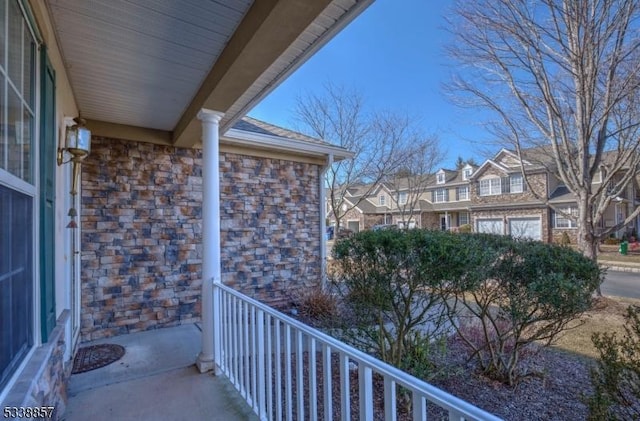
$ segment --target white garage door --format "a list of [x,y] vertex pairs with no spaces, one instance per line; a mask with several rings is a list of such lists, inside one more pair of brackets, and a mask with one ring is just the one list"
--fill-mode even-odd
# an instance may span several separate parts
[[511,236],[515,238],[525,238],[535,240],[541,240],[541,220],[538,218],[514,218],[509,220],[509,231]]
[[477,231],[481,233],[504,234],[504,225],[502,219],[477,219]]

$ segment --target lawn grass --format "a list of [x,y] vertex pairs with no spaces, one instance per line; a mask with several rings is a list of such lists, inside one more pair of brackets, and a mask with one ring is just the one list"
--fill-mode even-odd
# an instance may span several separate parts
[[636,263],[640,264],[640,243],[636,243],[632,244],[629,244],[628,255],[623,255],[619,253],[619,245],[600,245],[600,251],[598,255],[598,260],[605,261],[612,261],[626,263]]
[[592,335],[597,332],[605,332],[623,334],[624,316],[629,305],[640,305],[640,300],[636,299],[616,297],[604,297],[599,299],[593,309],[583,315],[580,319],[581,324],[577,327],[566,332],[555,342],[554,348],[580,355],[592,358],[596,358],[598,354],[591,340]]

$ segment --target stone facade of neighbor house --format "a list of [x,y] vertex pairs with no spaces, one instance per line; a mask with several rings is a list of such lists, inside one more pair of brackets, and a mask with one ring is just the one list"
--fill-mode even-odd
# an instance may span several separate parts
[[[507,193],[495,195],[481,196],[478,190],[478,182],[471,183],[471,201],[472,205],[478,205],[497,204],[531,202],[539,201],[533,191],[543,198],[547,198],[547,175],[544,173],[535,173],[527,175],[528,180],[531,187],[525,185],[522,193]],[[489,167],[476,181],[480,179],[495,177],[499,177],[506,181],[505,174],[494,168]]]
[[564,229],[552,228],[551,231],[552,243],[562,244],[563,233],[566,233],[568,237],[571,244],[577,244],[577,229]]
[[[114,139],[94,138],[90,155],[83,164],[82,203],[82,315],[81,330],[82,340],[90,340],[126,333],[199,321],[200,307],[202,251],[201,247],[202,159],[200,150],[175,148]],[[276,306],[289,301],[292,288],[308,286],[320,280],[320,262],[317,255],[320,248],[319,166],[282,159],[260,158],[232,153],[222,153],[220,158],[221,178],[221,250],[223,282],[257,299]]]

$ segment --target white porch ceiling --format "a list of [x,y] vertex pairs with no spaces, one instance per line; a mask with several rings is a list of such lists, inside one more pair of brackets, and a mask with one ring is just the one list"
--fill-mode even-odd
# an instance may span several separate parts
[[85,118],[153,129],[172,130],[253,2],[252,0],[226,0],[222,1],[200,0],[139,0],[135,1],[117,0],[103,1],[51,0],[49,5],[58,38],[62,48],[67,70],[80,110]]
[[89,121],[89,128],[97,135],[118,137],[186,147],[194,146],[200,139],[200,125],[195,119],[199,109],[206,108],[226,113],[220,124],[223,133],[370,4],[373,0],[66,0],[45,0],[49,12],[77,104],[83,117]]

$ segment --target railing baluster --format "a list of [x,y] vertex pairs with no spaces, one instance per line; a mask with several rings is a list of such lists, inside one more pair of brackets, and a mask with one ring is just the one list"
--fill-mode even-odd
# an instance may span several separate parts
[[237,357],[238,359],[238,370],[237,374],[242,396],[246,399],[247,398],[245,384],[244,358],[245,354],[244,347],[244,329],[245,325],[244,314],[244,308],[245,304],[241,299],[238,303],[238,317],[239,321],[238,326],[238,342],[239,352]]
[[243,348],[244,352],[243,357],[244,386],[245,390],[245,397],[252,407],[251,395],[250,372],[250,363],[249,359],[250,349],[249,345],[250,341],[249,330],[249,307],[247,303],[243,307],[243,323],[244,331],[243,335],[244,341]]
[[332,385],[332,370],[331,347],[323,342],[322,348],[323,370],[323,387],[324,401],[323,399],[324,407],[324,417],[325,421],[331,421],[333,418],[333,408]]
[[303,339],[303,335],[301,331],[297,329],[296,334],[296,373],[297,399],[297,419],[301,420],[305,420],[304,413],[304,370]]
[[344,421],[350,421],[351,417],[350,404],[350,385],[349,360],[348,356],[345,352],[340,352],[339,356],[340,368],[340,386],[341,418]]
[[267,403],[267,419],[272,421],[273,417],[273,368],[273,359],[274,355],[272,345],[273,344],[272,337],[273,332],[272,325],[272,316],[267,313],[265,318],[266,330],[266,379],[267,397],[266,395]]
[[283,401],[282,396],[282,354],[280,320],[277,319],[275,320],[274,339],[276,341],[275,358],[276,396],[276,415],[275,419],[279,421],[283,419],[283,410],[282,405]]
[[265,327],[264,322],[264,312],[261,310],[257,310],[257,335],[256,339],[257,343],[257,374],[258,382],[257,386],[258,390],[258,414],[261,419],[265,419],[266,404],[265,375],[265,342],[264,331]]
[[415,421],[417,420],[422,421],[426,421],[427,417],[426,410],[426,399],[419,393],[412,391],[413,420]]
[[[325,421],[333,419],[333,357],[337,351],[340,378],[338,390],[340,394],[341,420],[351,420],[350,399],[351,395],[349,366],[352,361],[358,365],[359,416],[364,420],[372,419],[374,413],[373,372],[379,373],[384,378],[384,415],[386,421],[395,421],[397,417],[396,392],[400,386],[412,392],[413,420],[427,420],[428,401],[448,411],[450,421],[474,420],[483,421],[500,421],[498,418],[331,337],[278,312],[223,285],[215,284],[214,290],[218,298],[217,330],[218,334],[218,362],[220,367],[261,420],[293,420],[295,411],[296,419],[317,420],[318,400],[322,399]],[[318,387],[317,370],[318,346],[322,347],[322,388]],[[305,380],[305,346],[307,351],[308,377]],[[296,400],[292,398],[294,377],[296,382]],[[321,399],[317,394],[320,388],[324,394]],[[309,395],[305,397],[305,387],[309,388]],[[306,416],[306,403],[310,415]],[[285,342],[283,359],[283,336]],[[297,367],[293,374],[293,363]]]
[[285,388],[286,398],[285,402],[286,408],[286,417],[287,421],[292,421],[293,419],[292,385],[292,369],[291,365],[292,361],[291,354],[291,327],[289,324],[285,324]]
[[384,375],[384,403],[385,421],[396,421],[396,416],[397,412],[396,407],[396,383],[388,377]]
[[254,413],[258,407],[257,384],[257,351],[256,334],[257,330],[256,315],[256,308],[252,305],[250,314],[251,326],[250,346],[251,346],[250,360],[251,364],[251,390],[253,401],[253,405]]
[[233,344],[233,358],[234,380],[236,388],[240,390],[239,360],[240,354],[239,342],[240,332],[239,330],[241,325],[239,318],[239,309],[238,298],[234,296],[234,299],[232,307],[234,324],[233,329],[233,337],[234,335]]
[[220,338],[221,342],[220,346],[221,354],[220,362],[221,362],[220,368],[223,373],[228,376],[227,365],[228,352],[226,348],[226,344],[228,343],[227,336],[228,332],[226,316],[227,316],[227,309],[226,304],[227,296],[228,295],[219,290],[220,298],[220,306],[221,304],[220,315],[221,336]]
[[361,361],[358,365],[359,395],[359,411],[360,409],[359,417],[361,421],[373,420],[373,399],[372,376],[372,370]]
[[318,391],[317,386],[317,374],[316,341],[314,337],[309,337],[309,344],[308,357],[309,371],[308,369],[309,377],[309,409],[310,413],[309,418],[313,421],[317,421],[317,395]]

